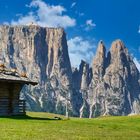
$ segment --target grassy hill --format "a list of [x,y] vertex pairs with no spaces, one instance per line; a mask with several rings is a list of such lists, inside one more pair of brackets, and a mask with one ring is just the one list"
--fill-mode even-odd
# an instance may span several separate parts
[[[65,116],[62,116],[54,114],[44,113],[40,113],[28,112],[26,117],[14,117],[8,118],[0,117],[0,140],[95,140],[140,140],[140,116],[122,117],[105,117],[93,119],[87,119],[71,118],[68,120],[63,117]],[[62,120],[60,120],[54,119],[55,115],[62,118]]]

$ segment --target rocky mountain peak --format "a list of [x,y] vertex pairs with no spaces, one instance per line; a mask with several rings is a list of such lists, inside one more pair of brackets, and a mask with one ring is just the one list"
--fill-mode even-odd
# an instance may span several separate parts
[[[71,80],[72,74],[71,66],[68,54],[68,48],[66,39],[66,35],[63,28],[55,28],[57,29],[52,28],[48,28],[46,29],[47,34],[46,35],[48,50],[48,58],[47,71],[47,75],[49,75],[51,77],[55,75],[59,77],[62,83],[64,83],[64,85],[68,85],[70,84],[69,80]],[[63,75],[65,75],[64,79],[63,76]]]
[[100,41],[98,44],[98,46],[96,54],[93,60],[92,70],[93,72],[93,76],[97,77],[100,78],[98,77],[102,78],[104,74],[105,70],[106,58],[106,49],[104,44],[103,41]]
[[74,88],[76,86],[78,89],[85,90],[87,89],[90,82],[92,78],[92,71],[88,63],[83,60],[82,59],[79,67],[79,71],[76,67],[75,70],[73,72],[73,78]]
[[95,63],[103,64],[104,63],[104,59],[106,55],[106,49],[104,44],[102,40],[98,43],[98,46],[94,60]]
[[118,39],[114,41],[113,42],[111,46],[111,49],[112,51],[125,49],[126,48],[123,42],[119,39]]
[[128,63],[125,61],[129,61],[130,58],[131,60],[131,56],[129,54],[128,49],[127,49],[122,41],[118,39],[119,40],[113,41],[113,42],[111,46],[110,51],[108,53],[108,62],[113,64],[113,65],[117,67],[118,66],[125,64],[123,63]]
[[[36,78],[40,83],[34,88],[26,86],[23,92],[28,103],[30,109],[34,110],[61,113],[64,106],[66,100],[66,96],[70,97],[70,92],[66,91],[71,88],[72,84],[72,73],[71,66],[68,53],[68,48],[67,44],[66,35],[63,28],[47,28],[41,27],[37,25],[33,25],[27,26],[28,25],[20,26],[7,26],[3,25],[5,26],[0,26],[0,58],[6,66],[11,67],[16,67],[20,72],[25,71],[28,77],[32,79]],[[69,105],[70,107],[70,100]]]
[[[121,40],[117,40],[113,42],[107,57],[107,59],[105,58],[103,59],[107,60],[107,64],[104,71],[104,75],[102,76],[103,69],[104,68],[99,65],[94,63],[93,72],[93,84],[94,90],[93,88],[93,93],[95,93],[94,98],[93,104],[94,104],[93,110],[95,116],[98,115],[125,115],[127,114],[139,112],[140,110],[139,93],[140,95],[139,77],[139,73],[128,51],[124,44]],[[132,88],[135,87],[135,90]],[[96,61],[99,59],[95,59]]]
[[0,60],[6,67],[17,68],[19,72],[25,72],[29,78],[34,79],[38,78],[39,84],[34,87],[29,86],[25,86],[22,92],[24,97],[27,101],[27,105],[29,110],[38,111],[44,111],[62,114],[64,114],[66,110],[66,105],[67,105],[69,114],[82,117],[94,117],[102,115],[127,115],[133,113],[135,114],[140,113],[140,84],[139,79],[140,75],[127,49],[124,44],[121,40],[117,40],[113,42],[107,57],[106,54],[106,49],[103,40],[99,42],[96,54],[93,60],[92,68],[90,68],[89,64],[82,60],[79,69],[75,68],[71,68],[68,51],[66,36],[64,29],[60,28],[47,28],[41,27],[37,25],[32,24],[28,26],[0,26]]
[[103,40],[100,40],[98,44],[97,52],[95,53],[99,53],[99,52],[103,54],[104,54],[106,50]]
[[122,41],[118,39],[118,40],[113,41],[112,45],[111,46],[110,51],[111,55],[115,55],[116,57],[120,58],[120,56],[123,52],[125,55],[128,55],[128,49],[127,49]]

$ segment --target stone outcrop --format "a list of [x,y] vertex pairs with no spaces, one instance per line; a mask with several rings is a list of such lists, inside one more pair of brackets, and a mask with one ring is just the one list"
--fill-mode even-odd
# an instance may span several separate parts
[[95,117],[103,115],[123,115],[136,114],[140,113],[140,75],[127,49],[121,40],[117,40],[113,42],[111,47],[108,53],[106,53],[106,49],[103,40],[99,42],[96,54],[90,68],[89,64],[82,60],[79,68],[71,68],[71,66],[68,53],[68,49],[65,32],[62,28],[46,28],[40,27],[34,24],[23,26],[0,26],[0,64],[4,64],[8,68],[16,69],[21,73],[26,74],[28,78],[38,81],[38,85],[34,87],[30,86],[25,86],[22,92],[22,96],[27,100],[27,104],[28,110],[39,111],[44,111],[62,114],[65,114],[67,107],[69,115],[83,117]]
[[8,67],[12,68],[16,68],[20,73],[25,72],[29,78],[37,80],[39,84],[35,87],[26,86],[23,90],[23,95],[26,99],[28,104],[28,109],[36,111],[45,111],[65,114],[65,108],[67,101],[69,111],[72,112],[71,97],[72,75],[71,65],[69,60],[67,43],[65,33],[62,28],[45,28],[34,25],[28,26],[0,26],[0,59],[1,63],[3,63]]
[[[74,108],[78,108],[78,113],[80,117],[88,117],[89,111],[88,98],[88,92],[89,86],[91,82],[92,78],[92,70],[89,66],[89,64],[82,60],[80,66],[79,65],[79,70],[77,70],[77,67],[73,72],[73,88],[76,89],[77,93],[76,91],[76,97],[78,96],[78,101],[74,103],[76,103],[76,104]],[[73,91],[74,92],[75,94],[75,91]]]
[[89,95],[92,97],[88,100],[92,100],[90,102],[90,113],[89,117],[96,116],[98,116],[98,114],[104,114],[101,112],[104,112],[105,108],[105,103],[104,105],[105,99],[104,101],[105,95],[105,88],[103,78],[105,74],[106,65],[107,61],[106,56],[106,49],[104,45],[103,41],[100,41],[98,45],[97,51],[94,59],[92,64],[92,68],[93,76],[89,91]]
[[[89,64],[87,64],[82,61],[82,62],[79,69],[79,74],[77,70],[75,75],[78,75],[76,76],[80,75],[79,77],[79,82],[75,80],[78,85],[80,85],[78,88],[81,94],[83,101],[82,100],[82,105],[80,109],[80,117],[96,117],[106,115],[123,115],[136,114],[140,113],[140,86],[139,82],[140,76],[139,72],[136,67],[131,56],[129,55],[128,50],[125,46],[121,40],[117,40],[113,42],[109,52],[106,55],[106,49],[104,44],[102,40],[99,42],[96,54],[93,60],[92,66],[92,70],[91,74],[89,74],[89,67],[85,67]],[[87,78],[87,75],[93,75]],[[78,78],[74,76],[77,80]],[[90,78],[90,80],[85,80]],[[86,74],[83,73],[86,72]]]
[[121,115],[136,114],[140,112],[140,102],[139,97],[140,93],[139,78],[139,73],[131,57],[128,52],[128,50],[125,46],[121,40],[117,40],[112,43],[112,45],[110,50],[106,58],[105,54],[105,50],[104,45],[100,44],[99,45],[95,58],[93,61],[93,78],[92,83],[93,89],[90,94],[93,94],[93,102],[91,108],[92,106],[90,117],[104,115]]

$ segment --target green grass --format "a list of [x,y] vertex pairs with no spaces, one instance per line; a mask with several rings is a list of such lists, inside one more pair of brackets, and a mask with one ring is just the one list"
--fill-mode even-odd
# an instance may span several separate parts
[[[8,118],[0,117],[0,140],[140,140],[140,116],[122,117],[105,117],[93,119],[87,119],[71,118],[68,120],[66,119],[62,116],[54,114],[44,113],[40,113],[28,112],[27,115],[29,116],[19,117],[10,117]],[[62,120],[57,120],[53,118],[56,116],[58,116],[62,118]]]

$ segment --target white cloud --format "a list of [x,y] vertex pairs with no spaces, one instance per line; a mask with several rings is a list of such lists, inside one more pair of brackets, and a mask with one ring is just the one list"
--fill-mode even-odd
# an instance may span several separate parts
[[140,33],[140,27],[139,25],[138,33]]
[[138,69],[140,73],[140,62],[136,59],[138,58],[134,58],[133,60],[136,65],[136,66]]
[[7,22],[3,22],[4,25],[9,25],[9,23]]
[[86,62],[91,63],[92,59],[94,55],[93,53],[93,49],[95,48],[93,41],[85,40],[81,37],[79,36],[75,36],[77,37],[71,38],[69,41],[68,39],[69,53],[72,66],[77,67],[79,67],[79,65],[81,61],[81,60],[85,60]]
[[11,23],[12,25],[16,25],[20,24],[21,25],[25,24],[25,25],[31,22],[36,22],[36,18],[38,17],[34,16],[32,12],[29,12],[28,15],[24,16],[19,16],[21,17],[17,20],[19,21],[16,21],[12,20]]
[[76,2],[74,2],[71,4],[71,8],[73,8],[76,4]]
[[93,21],[94,20],[90,19],[88,20],[86,20],[86,26],[85,30],[87,31],[92,29],[97,26],[96,25]]
[[[31,22],[33,22],[41,26],[46,27],[44,26],[51,27],[60,27],[60,26],[65,28],[75,26],[76,24],[76,20],[72,18],[67,15],[64,14],[65,11],[66,13],[66,9],[62,6],[58,5],[54,6],[55,5],[50,5],[46,3],[41,0],[34,0],[28,5],[25,6],[29,8],[30,8],[31,11],[28,14],[20,16],[18,20],[12,20],[11,24],[15,25],[22,24],[22,25],[27,24]],[[34,8],[34,10],[31,9]]]
[[93,22],[90,18],[90,20],[87,20],[86,23],[89,27],[90,26],[95,27],[97,25],[94,23]]

